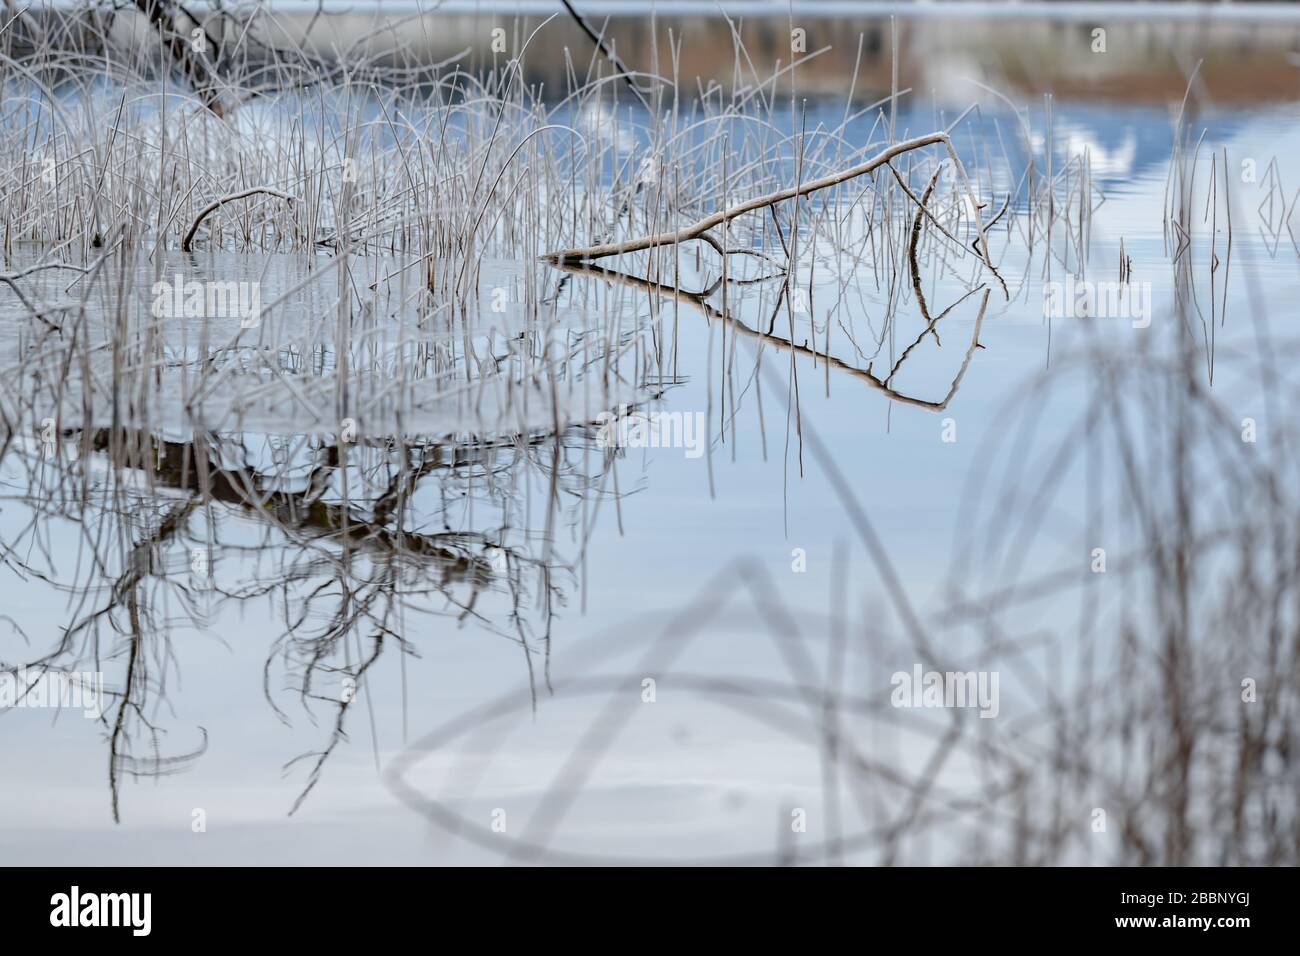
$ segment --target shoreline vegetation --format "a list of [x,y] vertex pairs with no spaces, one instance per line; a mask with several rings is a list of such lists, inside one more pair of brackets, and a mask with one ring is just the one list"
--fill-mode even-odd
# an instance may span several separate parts
[[[1217,103],[1289,102],[1300,96],[1300,73],[1293,58],[1300,47],[1300,13],[1288,4],[1172,4],[1172,10],[1194,11],[1173,19],[1143,16],[1141,5],[1121,1],[1108,4],[1017,4],[1015,11],[998,4],[932,3],[926,17],[906,6],[837,17],[831,4],[797,12],[810,57],[799,69],[800,95],[840,97],[845,75],[856,74],[863,91],[888,91],[895,69],[901,88],[947,90],[955,68],[976,79],[991,71],[1008,94],[1037,98],[1048,88],[1060,96],[1099,102],[1162,102],[1183,96],[1182,63],[1201,59],[1200,80]],[[400,5],[365,11],[337,5],[278,5],[267,35],[274,44],[298,47],[322,63],[342,53],[389,65],[402,55],[427,63],[457,62],[470,74],[501,66],[501,55],[492,50],[491,27],[528,31],[564,7],[551,1],[519,14],[512,8],[431,7],[423,12]],[[729,20],[710,4],[688,13],[669,7],[651,19],[649,11],[597,8],[585,3],[574,7],[599,32],[618,38],[618,52],[632,71],[665,73],[673,43],[679,74],[728,90],[746,81],[717,50],[731,48],[738,37],[756,62],[788,59],[790,12],[741,10]],[[587,32],[565,15],[533,40],[533,54],[524,65],[524,83],[558,94],[568,83],[565,49],[584,64],[591,46]],[[66,49],[95,53],[101,45],[101,25],[66,20],[75,3],[48,11],[35,4],[23,11],[23,20],[59,22]],[[112,19],[112,42],[130,47],[152,42],[141,11],[124,10]],[[238,37],[246,18],[186,4],[214,39]],[[1118,37],[1103,57],[1090,54],[1087,45],[1068,41],[1086,36],[1103,21]],[[891,21],[901,30],[896,60],[891,49]],[[22,3],[0,9],[0,24],[23,9]],[[1250,48],[1250,71],[1241,70],[1240,49]]]

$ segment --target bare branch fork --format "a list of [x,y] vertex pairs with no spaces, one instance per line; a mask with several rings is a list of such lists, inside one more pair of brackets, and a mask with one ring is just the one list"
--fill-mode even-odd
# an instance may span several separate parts
[[973,213],[979,242],[978,250],[985,265],[999,281],[1005,294],[1007,290],[989,256],[984,224],[978,216],[984,204],[978,202],[964,168],[946,132],[934,132],[894,144],[857,166],[769,194],[748,200],[713,214],[678,230],[586,247],[564,249],[544,254],[541,259],[550,263],[588,262],[607,257],[702,239],[709,241],[705,234],[715,227],[750,212],[846,182],[889,164],[895,158],[910,151],[938,144],[944,145],[958,172]]

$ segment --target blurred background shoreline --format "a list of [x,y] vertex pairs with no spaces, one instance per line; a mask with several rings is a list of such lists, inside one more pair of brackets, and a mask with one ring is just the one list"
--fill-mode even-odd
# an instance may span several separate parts
[[[803,29],[801,63],[776,86],[806,96],[842,97],[852,77],[858,94],[888,93],[891,87],[894,43],[898,44],[898,84],[940,104],[968,105],[978,90],[969,79],[990,83],[1006,94],[1050,95],[1100,103],[1175,103],[1182,100],[1191,71],[1199,62],[1198,91],[1218,104],[1288,102],[1300,99],[1300,5],[1278,3],[897,3],[824,2],[795,4],[672,2],[582,3],[575,8],[609,38],[631,69],[662,75],[671,72],[672,49],[679,43],[680,73],[726,90],[756,79],[764,81],[790,62],[790,30]],[[429,62],[453,60],[467,72],[504,65],[510,56],[492,50],[493,28],[505,28],[513,50],[551,14],[561,13],[531,39],[524,73],[529,84],[562,95],[569,69],[587,70],[592,44],[557,2],[456,2],[420,4],[405,1],[364,7],[356,4],[292,2],[274,5],[274,39],[328,59],[348,49],[381,64],[396,54]],[[114,13],[114,40],[149,38],[145,17],[129,9]],[[229,31],[248,11],[201,2],[191,7],[208,24],[224,16]],[[747,50],[753,74],[735,75],[733,52],[737,36]],[[1092,53],[1090,37],[1099,26],[1107,31],[1105,53]],[[28,10],[28,16],[53,15],[63,4],[45,4]],[[93,45],[98,26],[88,26],[83,40]]]

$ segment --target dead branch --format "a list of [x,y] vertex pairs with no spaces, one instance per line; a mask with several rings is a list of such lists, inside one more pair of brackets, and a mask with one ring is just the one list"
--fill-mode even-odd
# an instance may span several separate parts
[[557,264],[568,262],[588,262],[602,258],[687,242],[702,237],[708,230],[750,212],[834,186],[866,174],[888,164],[895,158],[910,151],[938,144],[945,146],[958,171],[974,215],[981,259],[1007,291],[991,261],[984,240],[985,227],[978,216],[982,205],[977,201],[963,166],[945,132],[934,132],[894,144],[857,166],[766,195],[754,198],[713,214],[678,230],[593,246],[560,250],[542,255],[541,260]]
[[298,201],[294,196],[269,186],[259,186],[225,196],[215,200],[202,209],[191,225],[182,241],[181,250],[189,253],[194,235],[202,222],[212,213],[227,203],[259,194],[268,194],[292,203]]
[[617,55],[612,46],[606,43],[602,34],[598,34],[568,0],[561,0],[562,4],[582,31],[584,32],[597,48],[610,62],[623,78],[633,93],[647,112],[654,113],[644,93],[636,84],[628,68]]
[[[218,79],[214,70],[204,56],[178,28],[172,10],[161,0],[135,0],[136,7],[155,27],[166,46],[169,55],[190,80],[202,102],[218,118],[224,117],[228,111],[217,90]],[[204,48],[211,47],[215,52],[218,48],[215,40],[187,11],[187,16],[194,20],[196,30],[201,31]]]

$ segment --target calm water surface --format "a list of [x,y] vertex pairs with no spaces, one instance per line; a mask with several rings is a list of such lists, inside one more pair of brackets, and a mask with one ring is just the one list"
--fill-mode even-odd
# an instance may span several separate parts
[[[1248,417],[1258,430],[1254,464],[1284,471],[1290,389],[1267,373],[1290,354],[1300,278],[1289,214],[1300,179],[1300,101],[1198,107],[1193,126],[1197,236],[1187,254],[1197,308],[1182,307],[1165,216],[1174,124],[1167,106],[1057,98],[1050,144],[1041,100],[1025,112],[1038,160],[1060,170],[1087,154],[1093,200],[1084,277],[1115,279],[1122,249],[1152,298],[1149,328],[1123,318],[1044,319],[1044,284],[1081,270],[1068,245],[1047,267],[1044,249],[1008,248],[1000,265],[1011,295],[965,296],[976,260],[928,272],[928,301],[954,308],[928,337],[909,289],[893,289],[870,268],[811,271],[810,316],[772,318],[780,283],[735,286],[709,300],[717,311],[589,274],[549,278],[565,374],[529,396],[447,390],[441,378],[409,384],[407,418],[391,399],[384,328],[353,344],[348,358],[372,400],[343,462],[332,421],[305,410],[333,394],[338,355],[306,331],[337,306],[338,276],[299,256],[204,252],[130,264],[142,296],[156,273],[247,277],[275,307],[255,337],[228,351],[200,433],[181,401],[188,366],[239,326],[178,318],[155,347],[170,361],[150,384],[148,410],[115,408],[90,389],[73,395],[51,458],[34,419],[16,430],[0,468],[4,606],[0,659],[11,664],[49,654],[59,669],[103,672],[108,697],[102,721],[65,709],[11,708],[0,719],[0,857],[11,863],[421,863],[612,859],[928,861],[1012,858],[1019,819],[1050,830],[1048,806],[1015,796],[1008,754],[1041,771],[1061,718],[1087,693],[1096,727],[1069,725],[1099,770],[1059,804],[1082,816],[1106,801],[1099,768],[1108,762],[1107,690],[1122,686],[1124,625],[1168,615],[1118,557],[1143,551],[1146,531],[1134,488],[1161,495],[1166,435],[1181,421],[1174,382],[1191,376],[1212,399],[1230,440]],[[999,673],[998,716],[891,708],[891,675],[917,664]],[[600,448],[593,413],[624,402],[705,423],[700,455],[687,448]],[[503,310],[484,303],[475,339],[501,354],[526,328],[520,263],[486,261],[479,286],[512,290]],[[1221,471],[1198,467],[1192,522],[1201,530],[1246,522]],[[37,346],[27,312],[0,287],[4,367],[14,371]],[[1007,149],[1016,119],[989,100],[997,124],[958,139],[966,159]],[[1121,414],[1136,461],[1084,441],[1090,422]],[[1203,219],[1211,174],[1233,219],[1232,253]],[[1119,841],[1115,831],[1062,848],[1056,860],[1105,862]],[[614,327],[622,345],[615,376],[586,343]],[[821,352],[829,329],[832,364],[755,334],[771,328]],[[928,102],[899,114],[910,134],[932,128],[939,106]],[[1196,419],[1190,455],[1204,465],[1219,441]],[[400,267],[396,260],[357,261],[356,283]],[[444,436],[400,454],[383,435]],[[500,441],[471,448],[469,423],[487,421]],[[885,393],[861,374],[883,375],[916,339]],[[1192,368],[1168,373],[1188,336],[1196,343]],[[107,483],[110,462],[133,465],[134,482]],[[37,287],[52,300],[70,279],[49,274]],[[1205,598],[1215,592],[1215,557],[1199,570]],[[92,299],[90,337],[112,338]],[[1089,573],[1099,546],[1114,563],[1103,576]],[[810,129],[843,106],[813,104]],[[193,462],[206,460],[207,506]],[[53,386],[13,376],[7,388]],[[408,483],[390,465],[405,453]]]

